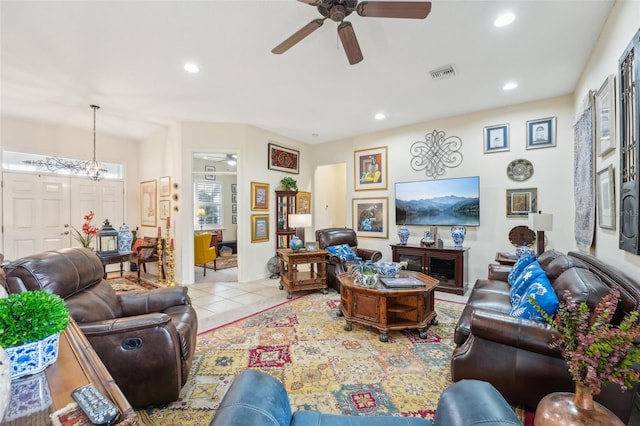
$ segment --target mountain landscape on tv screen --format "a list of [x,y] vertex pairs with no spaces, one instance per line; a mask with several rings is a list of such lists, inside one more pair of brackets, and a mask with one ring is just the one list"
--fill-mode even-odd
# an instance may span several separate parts
[[396,223],[410,225],[456,225],[479,226],[479,197],[464,197],[452,195],[444,196],[425,199],[411,200],[400,200],[396,199]]

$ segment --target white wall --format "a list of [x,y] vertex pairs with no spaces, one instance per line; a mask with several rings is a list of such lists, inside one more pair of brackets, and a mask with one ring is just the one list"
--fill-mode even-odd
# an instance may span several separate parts
[[[640,1],[634,0],[618,0],[612,10],[585,70],[577,86],[574,99],[574,106],[576,110],[589,90],[597,91],[608,76],[612,73],[616,78],[616,90],[618,86],[617,77],[617,70],[618,60],[635,34],[640,28]],[[619,216],[616,221],[616,229],[608,230],[596,226],[595,244],[591,252],[606,262],[617,266],[632,276],[640,275],[640,256],[618,249]],[[615,172],[615,183],[616,213],[619,214],[619,191],[620,187],[619,170],[620,153],[619,146],[619,128],[616,124],[616,150],[603,157],[596,156],[595,170],[597,172],[612,164]],[[616,91],[616,103],[619,96]]]
[[[508,239],[509,232],[514,226],[527,225],[527,218],[506,218],[506,190],[514,188],[538,188],[538,210],[554,214],[554,231],[547,233],[548,247],[564,251],[573,250],[573,202],[559,202],[559,200],[573,200],[572,172],[573,150],[573,120],[572,97],[565,96],[557,98],[422,123],[382,132],[359,136],[333,144],[314,146],[314,162],[321,165],[323,161],[345,161],[347,165],[345,188],[347,196],[347,226],[353,227],[351,216],[351,198],[376,197],[389,197],[389,239],[359,238],[359,246],[381,250],[385,260],[391,260],[390,244],[399,243],[395,221],[395,182],[433,179],[421,171],[414,171],[410,165],[411,158],[410,147],[416,141],[424,141],[425,135],[435,130],[444,131],[447,136],[461,137],[463,161],[459,167],[449,168],[441,178],[480,176],[480,227],[468,227],[464,246],[469,248],[469,268],[467,281],[472,284],[478,277],[486,277],[487,265],[493,261],[497,251],[514,251]],[[387,146],[389,182],[387,190],[371,191],[354,191],[354,150]],[[526,151],[526,120],[557,116],[557,147]],[[510,125],[510,151],[484,154],[483,143],[483,127],[506,123]],[[534,175],[525,182],[513,182],[505,175],[508,164],[514,159],[527,158],[534,166]],[[409,226],[411,233],[409,244],[418,244],[426,227]],[[439,227],[445,246],[453,244],[449,229]],[[337,145],[342,149],[332,149]]]

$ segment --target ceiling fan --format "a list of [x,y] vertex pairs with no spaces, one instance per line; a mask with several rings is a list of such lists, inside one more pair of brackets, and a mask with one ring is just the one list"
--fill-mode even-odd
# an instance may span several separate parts
[[431,2],[405,1],[363,1],[358,4],[358,0],[297,0],[312,6],[316,6],[323,18],[314,19],[281,43],[271,51],[275,54],[282,54],[323,25],[324,21],[328,18],[338,23],[338,34],[350,65],[358,64],[363,58],[361,50],[351,23],[343,20],[354,11],[359,15],[365,17],[380,17],[422,19],[427,17],[431,9]]

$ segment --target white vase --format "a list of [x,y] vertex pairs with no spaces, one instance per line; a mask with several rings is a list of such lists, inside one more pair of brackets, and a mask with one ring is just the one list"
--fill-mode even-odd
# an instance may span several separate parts
[[11,378],[11,368],[9,358],[5,350],[0,347],[0,422],[3,418],[8,405],[10,400]]
[[463,243],[466,235],[466,228],[463,226],[452,226],[451,230],[452,238],[454,242],[454,247],[459,249],[463,247]]
[[26,344],[5,349],[10,361],[11,369],[11,380],[24,376],[32,374],[42,371],[57,360],[58,354],[60,333],[56,333],[45,338],[39,341]]

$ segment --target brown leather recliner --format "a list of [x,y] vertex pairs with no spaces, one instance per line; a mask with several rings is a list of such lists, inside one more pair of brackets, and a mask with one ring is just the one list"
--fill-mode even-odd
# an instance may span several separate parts
[[70,248],[57,251],[50,251],[16,260],[5,267],[8,292],[13,293],[29,290],[44,290],[61,296],[65,301],[73,318],[77,323],[132,406],[137,407],[170,402],[178,399],[179,391],[187,380],[196,343],[197,325],[197,315],[190,302],[186,287],[177,287],[116,293],[103,278],[103,265],[97,256],[90,250],[82,248]]
[[[326,228],[315,231],[316,240],[320,249],[325,249],[330,246],[348,244],[357,256],[364,260],[369,260],[376,262],[382,259],[382,253],[377,250],[366,249],[358,247],[358,242],[356,234],[353,229],[345,228]],[[327,284],[340,292],[340,287],[337,279],[337,275],[346,272],[347,268],[344,261],[339,257],[333,254],[329,254],[327,261]]]

